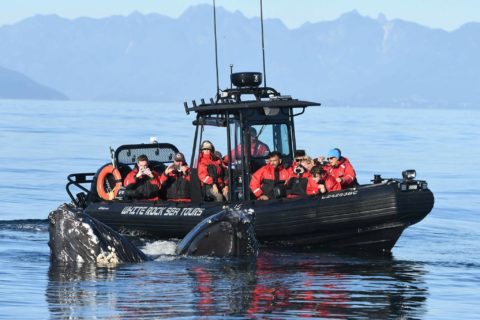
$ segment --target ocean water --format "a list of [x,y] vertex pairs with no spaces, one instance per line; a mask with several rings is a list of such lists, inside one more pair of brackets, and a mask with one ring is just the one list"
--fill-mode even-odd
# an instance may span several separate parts
[[[66,175],[75,172],[94,172],[100,165],[109,162],[109,148],[128,143],[148,142],[151,136],[174,144],[190,157],[194,130],[191,124],[194,115],[186,116],[182,104],[156,104],[20,101],[0,101],[0,319],[167,318],[250,318],[391,319],[480,319],[479,295],[480,289],[480,189],[479,185],[480,131],[478,110],[432,109],[385,109],[320,107],[307,110],[296,122],[298,146],[312,155],[325,154],[331,147],[339,147],[355,166],[360,183],[367,183],[376,173],[386,177],[399,177],[404,169],[417,169],[417,178],[427,180],[435,196],[435,206],[428,217],[406,230],[389,256],[358,256],[325,251],[284,250],[261,248],[259,257],[253,260],[174,257],[174,243],[163,241],[148,243],[143,249],[158,259],[151,262],[110,267],[83,266],[68,268],[50,264],[46,218],[49,212],[70,199],[65,192]],[[217,135],[209,137],[220,149],[224,148]]]

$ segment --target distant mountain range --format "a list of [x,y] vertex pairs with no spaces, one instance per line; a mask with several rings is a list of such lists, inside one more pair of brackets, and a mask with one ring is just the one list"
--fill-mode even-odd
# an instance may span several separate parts
[[42,85],[36,82],[24,75],[20,73],[0,67],[0,99],[20,99],[51,100],[64,100],[68,98],[61,93],[55,90]]
[[[264,21],[267,83],[282,93],[305,99],[317,100],[327,105],[370,106],[388,106],[467,107],[480,105],[480,23],[469,23],[452,32],[430,28],[402,20],[388,20],[382,15],[375,19],[359,15],[355,10],[332,21],[305,24],[297,29],[288,29],[280,20],[268,19]],[[212,12],[210,5],[199,5],[190,8],[176,19],[157,14],[142,14],[135,12],[127,16],[114,16],[100,19],[82,18],[71,20],[52,15],[31,17],[18,23],[0,27],[0,66],[20,72],[45,85],[56,89],[72,99],[125,101],[179,101],[213,97],[216,88]],[[263,71],[259,18],[247,18],[239,12],[230,12],[217,7],[218,46],[221,88],[229,87],[230,64],[234,64],[234,71]]]

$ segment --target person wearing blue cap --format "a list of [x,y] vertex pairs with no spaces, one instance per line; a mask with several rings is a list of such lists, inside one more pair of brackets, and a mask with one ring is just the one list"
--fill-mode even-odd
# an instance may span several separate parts
[[[355,171],[349,160],[341,155],[341,151],[337,148],[334,148],[328,151],[326,158],[328,162],[323,168],[329,176],[334,179],[329,179],[330,183],[326,183],[327,191],[335,191],[345,189],[353,186],[357,183]],[[322,161],[324,157],[319,157],[319,160]]]

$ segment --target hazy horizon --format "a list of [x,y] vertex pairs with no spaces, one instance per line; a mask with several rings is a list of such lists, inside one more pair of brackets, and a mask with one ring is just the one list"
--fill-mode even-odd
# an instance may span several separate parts
[[[275,0],[274,5],[269,0],[263,0],[263,6],[264,18],[269,19],[279,19],[290,29],[295,29],[308,22],[315,23],[315,22],[335,20],[344,13],[357,10],[361,15],[376,18],[382,14],[389,20],[399,19],[417,23],[424,26],[451,31],[457,29],[466,23],[473,22],[480,22],[480,3],[474,0],[446,1],[439,2],[432,0],[417,1],[413,0],[399,0],[389,1],[373,0],[360,2],[352,0],[343,0],[334,2],[323,0],[299,0],[293,6],[291,1],[283,0]],[[58,0],[46,0],[39,2],[35,0],[24,0],[17,2],[2,3],[0,13],[0,26],[13,24],[35,15],[42,15],[55,14],[68,19],[74,19],[79,17],[102,18],[117,15],[126,16],[136,11],[144,14],[155,13],[177,18],[190,7],[201,4],[213,5],[213,1],[199,0],[156,1],[140,0],[134,2],[125,0],[105,0],[101,2],[90,0],[75,3]],[[259,16],[259,1],[244,1],[238,0],[220,1],[216,0],[216,5],[230,11],[238,11],[250,18]]]

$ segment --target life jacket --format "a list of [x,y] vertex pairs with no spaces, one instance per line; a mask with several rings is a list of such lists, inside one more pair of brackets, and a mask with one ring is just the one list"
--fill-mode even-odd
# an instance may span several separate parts
[[[334,179],[325,179],[326,183],[326,187],[328,191],[334,191],[352,187],[357,184],[356,174],[352,166],[347,158],[341,157],[337,165],[332,167],[330,164],[325,165],[323,168],[327,173],[329,177]],[[342,182],[340,183],[334,180],[337,178],[342,178]]]
[[291,176],[286,185],[286,189],[287,197],[291,198],[292,196],[296,197],[297,196],[306,196],[306,190],[308,183],[308,178],[304,177],[303,178],[303,174],[299,174],[298,176]]
[[[250,151],[250,155],[253,157],[262,157],[267,156],[270,151],[269,146],[264,143],[258,140],[254,143],[251,143],[250,146],[251,150]],[[235,149],[230,151],[231,157],[232,155],[232,160],[240,160],[241,158],[242,144],[239,144]]]
[[199,159],[198,172],[198,176],[202,186],[207,185],[217,184],[217,186],[221,188],[224,186],[223,173],[223,167],[220,159],[214,158],[210,155],[208,155],[201,153]]
[[286,185],[287,193],[287,197],[290,198],[302,197],[307,196],[314,195],[319,193],[318,186],[313,179],[309,171],[304,172],[299,174],[291,174],[288,181]]
[[257,198],[264,194],[270,198],[268,199],[275,199],[287,196],[286,195],[286,188],[285,184],[289,177],[288,171],[281,165],[276,168],[269,164],[267,164],[256,171],[252,176],[250,184],[250,188],[251,190]]
[[190,176],[190,170],[188,169],[185,176],[183,173],[173,170],[167,175],[164,173],[160,179],[162,185],[166,190],[166,194],[167,200],[187,202],[191,201]]
[[188,180],[184,177],[180,177],[176,179],[167,187],[167,199],[190,199],[191,195],[190,188],[190,184]]

